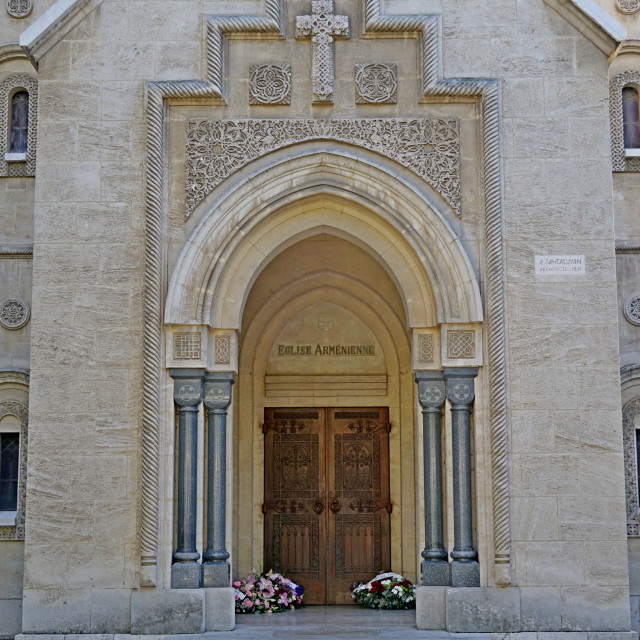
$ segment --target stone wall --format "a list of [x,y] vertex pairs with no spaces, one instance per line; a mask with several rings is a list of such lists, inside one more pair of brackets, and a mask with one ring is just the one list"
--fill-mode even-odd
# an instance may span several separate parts
[[[139,586],[139,530],[144,248],[145,81],[204,78],[203,14],[229,12],[227,2],[102,2],[41,58],[39,70],[39,131],[35,205],[29,475],[23,630],[27,632],[109,633],[130,631],[130,590]],[[555,630],[625,630],[629,620],[617,350],[616,281],[608,136],[594,133],[608,130],[606,57],[541,0],[448,0],[443,2],[444,76],[501,77],[504,155],[506,278],[511,410],[513,576],[534,626]],[[463,194],[460,219],[448,209],[446,216],[469,256],[484,291],[486,267],[478,105],[471,100],[422,102],[415,39],[357,39],[363,28],[353,2],[337,1],[336,12],[352,17],[352,39],[337,44],[336,99],[334,106],[311,106],[310,42],[293,40],[295,16],[309,12],[308,2],[287,2],[287,39],[229,42],[229,106],[198,101],[171,107],[168,129],[166,227],[160,232],[167,249],[163,288],[186,238],[204,214],[204,206],[184,222],[184,121],[189,118],[368,117],[456,116],[461,122]],[[477,530],[484,584],[491,585],[492,535],[488,393],[484,388],[476,418]],[[249,105],[248,66],[258,58],[271,62],[291,61],[295,81],[291,107]],[[353,65],[370,61],[397,62],[401,87],[396,104],[354,106]],[[585,276],[535,277],[534,256],[552,254],[586,255]],[[166,515],[172,508],[169,459],[161,503]],[[167,452],[173,429],[172,416],[165,416],[161,435]],[[162,372],[162,411],[170,407],[169,377]],[[161,556],[160,586],[167,587],[168,553]]]

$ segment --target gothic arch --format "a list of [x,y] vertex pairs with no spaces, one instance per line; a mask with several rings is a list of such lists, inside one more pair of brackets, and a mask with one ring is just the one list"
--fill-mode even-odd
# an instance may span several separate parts
[[445,322],[478,322],[483,320],[483,308],[476,274],[454,228],[428,197],[391,168],[365,155],[356,159],[334,150],[318,151],[274,163],[271,158],[257,164],[254,174],[217,199],[210,198],[201,207],[206,209],[191,234],[179,258],[169,285],[164,320],[170,324],[206,324],[214,328],[240,329],[244,302],[253,282],[264,266],[278,253],[302,238],[328,231],[356,243],[378,259],[393,277],[404,300],[407,327],[431,326]]

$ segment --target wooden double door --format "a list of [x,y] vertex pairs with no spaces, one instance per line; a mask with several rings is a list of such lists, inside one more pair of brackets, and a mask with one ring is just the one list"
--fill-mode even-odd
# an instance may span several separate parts
[[389,435],[388,408],[267,408],[265,412],[265,481],[264,512],[265,567],[280,571],[305,588],[305,601],[309,604],[351,604],[350,586],[359,580],[367,581],[380,572],[390,568],[390,514],[388,433]]

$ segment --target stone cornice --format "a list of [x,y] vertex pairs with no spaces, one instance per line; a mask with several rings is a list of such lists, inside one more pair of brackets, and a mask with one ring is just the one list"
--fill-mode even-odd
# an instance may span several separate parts
[[20,46],[37,70],[39,59],[74,27],[99,4],[100,0],[59,0],[34,21],[20,36]]
[[597,47],[608,56],[615,50],[618,43],[627,39],[627,30],[604,10],[592,0],[543,0],[548,4]]

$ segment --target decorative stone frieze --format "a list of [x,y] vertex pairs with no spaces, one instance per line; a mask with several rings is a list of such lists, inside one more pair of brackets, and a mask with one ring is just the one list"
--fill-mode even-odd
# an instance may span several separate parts
[[178,333],[174,334],[174,358],[177,360],[190,360],[194,359],[199,360],[201,357],[201,337],[200,333]]
[[334,38],[338,37],[349,38],[349,16],[334,15],[334,5],[333,0],[312,0],[312,15],[300,16],[296,17],[296,38],[311,37],[312,47],[312,90],[314,103],[333,103],[335,66],[334,59]]
[[475,341],[475,332],[471,330],[449,330],[447,333],[447,357],[451,359],[474,359],[476,354]]
[[291,91],[292,85],[291,64],[273,64],[251,65],[250,68],[249,89],[250,93],[249,100],[249,104],[256,105],[289,105],[291,102]]
[[640,172],[640,157],[626,157],[624,145],[622,91],[625,86],[631,85],[640,90],[640,71],[632,70],[627,70],[612,78],[609,85],[609,104],[611,127],[611,146],[612,168],[613,172]]
[[7,11],[11,17],[19,19],[27,17],[31,13],[32,9],[32,4],[31,0],[8,0],[7,5]]
[[220,365],[227,365],[231,363],[231,336],[221,335],[223,336],[215,336],[215,364]]
[[313,140],[332,140],[344,142],[371,150],[394,160],[414,172],[440,193],[456,213],[460,215],[460,140],[458,120],[453,118],[415,119],[305,119],[275,120],[263,119],[239,120],[191,121],[187,123],[186,162],[186,216],[190,215],[198,204],[224,179],[253,160],[278,149]]
[[[15,74],[0,82],[0,177],[7,176],[35,176],[36,152],[37,112],[37,80],[26,74]],[[5,152],[8,148],[7,138],[10,131],[10,99],[16,91],[21,89],[26,90],[29,96],[28,112],[29,116],[27,149],[26,160],[17,162],[7,162],[5,158]]]
[[5,329],[14,330],[20,329],[26,325],[30,317],[30,308],[28,304],[24,299],[17,297],[8,297],[0,301],[0,323]]
[[419,350],[418,359],[421,364],[431,363],[434,359],[434,355],[433,334],[422,334],[418,336]]
[[467,325],[450,325],[442,326],[442,361],[444,366],[480,366],[482,363],[482,333],[479,326]]
[[636,293],[626,298],[623,308],[623,311],[626,319],[632,324],[640,326],[640,293]]
[[640,9],[640,0],[616,0],[616,7],[621,13],[628,14],[632,14],[638,12]]
[[366,64],[356,64],[355,69],[355,90],[356,94],[355,99],[356,104],[374,104],[397,103],[397,65],[388,63],[368,63]]
[[638,491],[638,476],[636,446],[636,435],[635,418],[640,412],[640,398],[635,398],[625,404],[622,410],[623,443],[624,459],[625,485],[627,525],[627,536],[640,536],[639,500]]
[[25,530],[26,481],[27,456],[28,444],[28,407],[20,401],[8,401],[0,402],[0,419],[7,415],[12,415],[16,417],[20,424],[18,487],[18,494],[16,524],[13,526],[0,526],[0,540],[11,540],[15,539],[24,540]]

